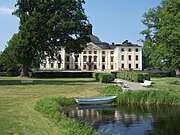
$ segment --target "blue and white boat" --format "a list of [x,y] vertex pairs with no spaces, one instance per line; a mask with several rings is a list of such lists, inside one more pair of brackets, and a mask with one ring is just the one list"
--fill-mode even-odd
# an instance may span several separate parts
[[91,104],[89,105],[96,104],[105,104],[113,102],[116,98],[118,96],[104,96],[106,97],[92,98],[88,98],[84,99],[76,98],[75,101],[79,104]]

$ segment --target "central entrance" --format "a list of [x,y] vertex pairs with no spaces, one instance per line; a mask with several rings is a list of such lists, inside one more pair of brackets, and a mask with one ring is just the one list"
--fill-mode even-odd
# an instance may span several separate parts
[[93,68],[92,56],[89,56],[87,66],[88,64],[88,70],[90,70],[90,72]]

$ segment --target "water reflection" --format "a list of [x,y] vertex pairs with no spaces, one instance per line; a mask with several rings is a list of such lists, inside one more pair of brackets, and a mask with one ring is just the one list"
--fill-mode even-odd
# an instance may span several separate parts
[[81,121],[85,121],[93,126],[98,131],[103,133],[103,134],[107,133],[107,129],[109,129],[111,133],[119,134],[124,135],[156,135],[154,134],[161,135],[179,135],[180,133],[180,108],[178,107],[163,107],[165,106],[157,107],[153,107],[147,106],[149,107],[139,106],[119,106],[119,107],[107,105],[102,105],[104,106],[80,106],[75,108],[70,111],[65,112],[66,116],[75,118]]

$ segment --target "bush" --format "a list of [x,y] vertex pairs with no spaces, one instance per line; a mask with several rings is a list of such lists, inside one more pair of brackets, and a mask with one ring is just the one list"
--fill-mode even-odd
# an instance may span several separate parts
[[144,82],[144,80],[150,80],[150,75],[148,73],[144,73],[132,72],[120,72],[118,73],[117,74],[117,78],[123,79],[126,80],[136,82]]
[[102,74],[98,72],[93,72],[93,78],[95,78],[97,82],[98,80],[99,82],[99,74]]
[[110,73],[101,73],[98,75],[98,79],[100,82],[107,83],[113,82],[115,78],[115,75]]
[[58,78],[92,78],[92,72],[57,72],[49,71],[51,72],[45,71],[47,72],[33,72],[31,75],[31,77],[38,78],[55,78],[53,77]]
[[175,71],[169,71],[167,72],[147,72],[149,73],[151,77],[175,77],[176,75]]
[[6,71],[8,72],[0,72],[0,76],[5,76],[10,77],[19,76],[20,74],[20,72],[12,72]]

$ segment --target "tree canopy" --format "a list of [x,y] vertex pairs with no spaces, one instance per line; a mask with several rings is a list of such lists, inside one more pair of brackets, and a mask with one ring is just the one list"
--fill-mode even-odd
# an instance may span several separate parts
[[149,10],[149,11],[144,14],[144,19],[142,20],[143,24],[147,26],[147,29],[141,32],[141,34],[145,35],[145,39],[143,40],[144,46],[143,45],[144,57],[144,63],[146,67],[165,67],[171,69],[180,69],[180,1],[178,0],[163,0],[161,4],[158,6]]
[[86,43],[89,41],[88,32],[87,22],[87,17],[84,12],[82,5],[86,1],[82,0],[18,0],[16,5],[17,9],[13,14],[20,18],[19,32],[13,36],[4,52],[11,52],[11,54],[14,58],[15,62],[22,65],[22,69],[21,76],[26,76],[29,68],[33,60],[35,60],[38,56],[38,58],[43,59],[46,55],[53,59],[55,55],[62,47],[66,49],[66,52],[70,53],[74,52],[75,53],[79,53],[86,47]]

